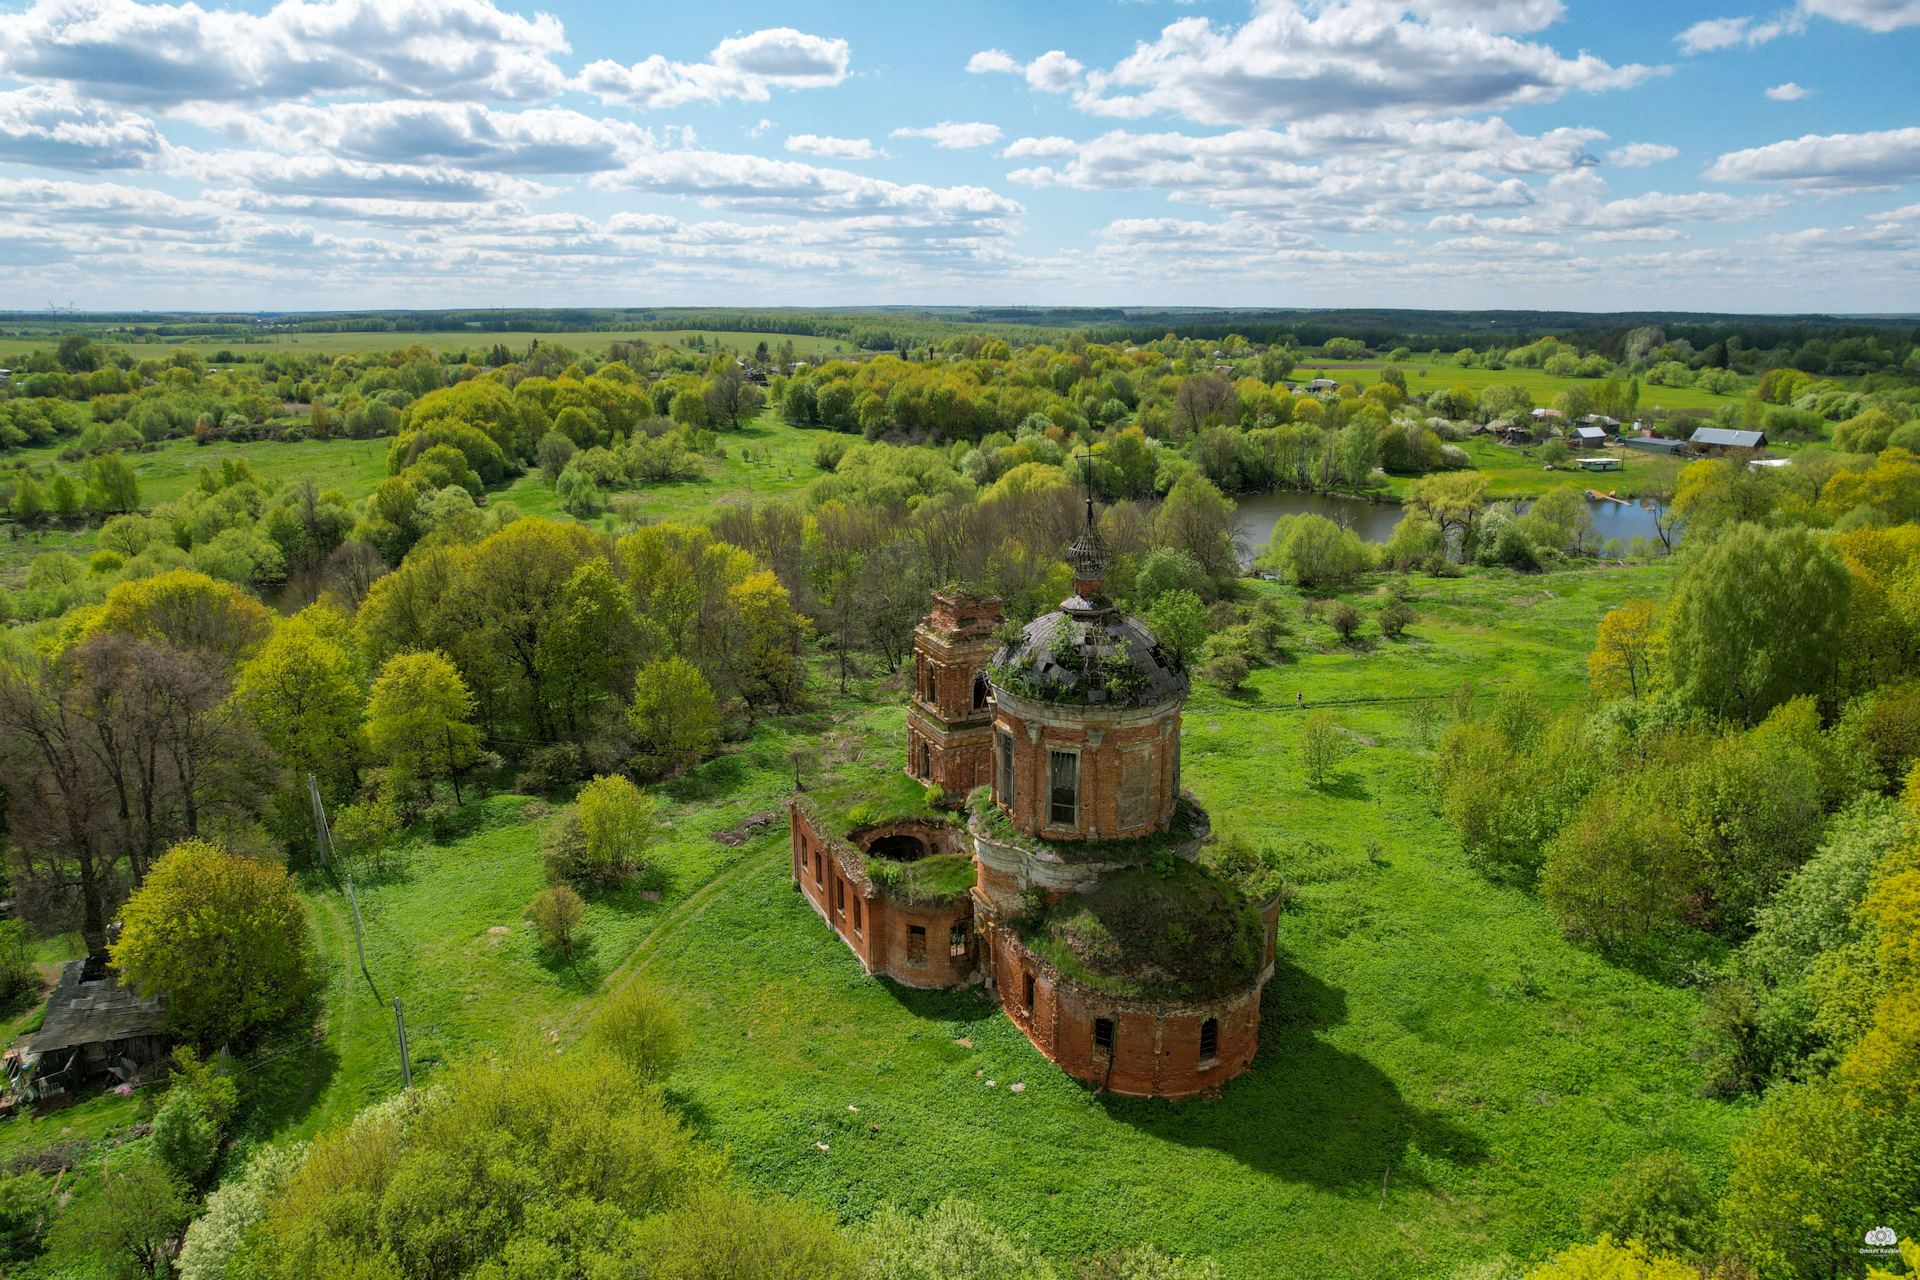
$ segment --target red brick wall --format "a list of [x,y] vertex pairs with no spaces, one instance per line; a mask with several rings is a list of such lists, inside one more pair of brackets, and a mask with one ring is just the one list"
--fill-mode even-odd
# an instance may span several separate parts
[[[1181,1008],[1154,1008],[1061,981],[1051,968],[1029,953],[1010,930],[995,929],[992,940],[994,979],[1002,1007],[1042,1053],[1072,1077],[1129,1096],[1183,1097],[1205,1091],[1237,1076],[1247,1068],[1257,1050],[1261,984],[1228,998]],[[1202,1022],[1209,1018],[1217,1020],[1215,1056],[1203,1063],[1199,1053]],[[1113,1019],[1115,1035],[1112,1053],[1094,1047],[1095,1020]],[[1034,1004],[1030,1014],[1025,1003],[1025,977],[1034,977]]]
[[[1165,828],[1175,803],[1180,719],[1179,704],[1170,704],[1154,723],[1110,729],[1095,724],[1032,723],[1005,707],[996,712],[995,729],[1011,736],[1015,769],[1014,804],[1009,813],[1016,827],[1028,834],[1058,839],[1103,839],[1140,837]],[[1048,774],[1050,753],[1059,748],[1079,753],[1079,811],[1075,828],[1055,826],[1050,820]],[[1146,752],[1147,784],[1144,822],[1120,826],[1120,794],[1124,757],[1130,747]]]
[[[937,988],[961,985],[973,977],[978,948],[972,937],[970,902],[936,907],[916,907],[890,901],[878,885],[870,890],[848,875],[841,863],[843,844],[821,840],[797,804],[789,807],[793,876],[810,904],[849,947],[869,973],[885,974],[910,987]],[[950,929],[960,919],[968,922],[968,952],[957,957],[950,954]],[[923,964],[911,961],[910,928],[917,925],[926,929],[926,956]],[[890,826],[868,834],[878,836],[896,829]]]

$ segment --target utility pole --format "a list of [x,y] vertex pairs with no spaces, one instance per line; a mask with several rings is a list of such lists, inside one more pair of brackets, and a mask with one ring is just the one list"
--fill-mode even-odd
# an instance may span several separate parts
[[396,996],[393,1001],[395,1015],[403,1083],[403,1088],[410,1089],[413,1084],[401,1003],[400,999]]
[[322,866],[331,866],[330,845],[330,834],[315,776],[309,772],[307,781],[314,814],[316,833],[316,845]]

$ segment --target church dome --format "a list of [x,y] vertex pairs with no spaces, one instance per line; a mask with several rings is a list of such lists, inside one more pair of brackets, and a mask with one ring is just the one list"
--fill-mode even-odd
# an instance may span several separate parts
[[1076,596],[1064,601],[1061,608],[1028,623],[1018,640],[997,650],[988,669],[993,686],[1018,696],[1053,703],[1144,707],[1185,698],[1191,680],[1143,623],[1100,602]]

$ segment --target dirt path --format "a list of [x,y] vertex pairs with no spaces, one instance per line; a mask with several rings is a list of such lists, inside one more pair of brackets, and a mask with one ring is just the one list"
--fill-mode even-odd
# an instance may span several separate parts
[[[598,993],[584,997],[550,1028],[551,1037],[563,1043],[576,1038],[589,1012],[601,1000],[630,985],[670,941],[698,919],[724,892],[753,874],[772,867],[789,853],[786,839],[779,839],[767,850],[749,853],[671,909],[618,967],[604,978]],[[776,828],[776,833],[784,837],[784,830]]]

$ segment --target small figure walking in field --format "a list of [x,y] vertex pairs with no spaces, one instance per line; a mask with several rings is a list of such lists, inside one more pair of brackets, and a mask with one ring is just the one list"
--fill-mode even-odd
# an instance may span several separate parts
[[1304,705],[1302,692],[1296,692],[1296,709],[1303,709]]

